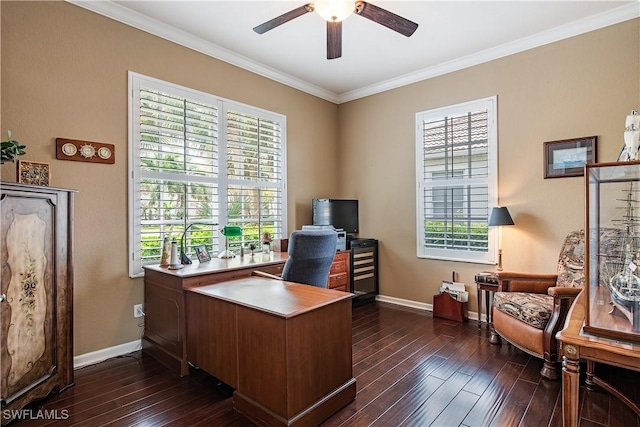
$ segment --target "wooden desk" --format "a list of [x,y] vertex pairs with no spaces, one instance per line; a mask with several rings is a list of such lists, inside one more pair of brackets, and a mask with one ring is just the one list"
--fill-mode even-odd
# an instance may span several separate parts
[[603,363],[633,370],[640,371],[640,345],[627,342],[617,341],[583,333],[582,328],[585,317],[585,294],[583,290],[574,302],[568,314],[564,329],[557,333],[556,337],[561,343],[561,352],[563,356],[562,369],[563,420],[564,427],[573,427],[578,425],[579,365],[579,359],[587,360],[587,383],[598,385],[614,395],[631,408],[640,416],[640,408],[633,402],[609,384],[594,374],[595,362]]
[[187,317],[187,353],[191,362],[234,388],[234,407],[256,423],[272,426],[317,425],[355,398],[356,384],[352,371],[351,294],[344,292],[259,277],[251,277],[238,280],[188,289],[186,295]]
[[196,261],[180,270],[170,270],[157,265],[145,266],[144,291],[145,329],[142,344],[143,352],[152,356],[183,376],[188,375],[189,371],[187,354],[185,300],[185,289],[243,278],[250,277],[255,269],[278,275],[282,272],[288,253],[274,252],[269,254],[257,253],[253,256],[247,255],[230,259],[215,259],[201,264]]

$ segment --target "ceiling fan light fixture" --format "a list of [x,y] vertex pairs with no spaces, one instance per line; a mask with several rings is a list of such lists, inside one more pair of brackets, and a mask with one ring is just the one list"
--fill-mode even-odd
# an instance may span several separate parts
[[316,12],[324,19],[329,22],[341,22],[355,12],[355,1],[341,0],[317,0],[313,5]]

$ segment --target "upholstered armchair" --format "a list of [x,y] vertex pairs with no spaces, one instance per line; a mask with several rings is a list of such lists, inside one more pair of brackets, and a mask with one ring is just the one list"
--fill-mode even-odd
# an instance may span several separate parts
[[566,238],[559,257],[557,274],[528,274],[509,272],[500,272],[496,274],[498,278],[498,290],[494,295],[492,314],[493,320],[490,340],[491,344],[501,344],[501,338],[533,356],[544,359],[541,375],[548,379],[557,379],[558,346],[555,335],[563,326],[570,305],[582,289],[585,280],[583,268],[584,262],[585,240],[584,230],[571,232]]
[[[557,379],[558,345],[554,335],[563,327],[570,306],[585,284],[584,264],[585,248],[585,230],[578,230],[567,235],[559,256],[557,274],[550,275],[503,272],[497,273],[498,281],[498,291],[494,295],[492,314],[493,318],[490,341],[493,344],[500,344],[502,338],[524,351],[545,360],[540,374],[546,379]],[[600,284],[605,286],[608,279],[606,272],[611,270],[607,264],[613,261],[605,255],[613,252],[621,245],[622,230],[614,228],[601,228],[600,233],[600,254],[598,267]]]

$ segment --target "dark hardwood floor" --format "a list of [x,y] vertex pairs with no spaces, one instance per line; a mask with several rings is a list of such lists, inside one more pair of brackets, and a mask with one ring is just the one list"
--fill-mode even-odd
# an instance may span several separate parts
[[[353,308],[353,361],[358,393],[356,400],[326,421],[322,426],[561,426],[561,383],[543,380],[538,376],[542,362],[509,345],[495,346],[489,344],[486,324],[479,333],[476,322],[460,323],[434,318],[428,313],[382,303],[375,303]],[[189,377],[180,378],[154,360],[138,352],[74,371],[76,385],[31,407],[31,415],[40,419],[16,421],[13,426],[252,426],[250,422],[233,410],[229,389],[202,371],[194,370]],[[588,391],[581,386],[581,426],[640,427],[639,418],[617,399],[602,391]],[[638,401],[640,392],[635,386],[640,376],[636,373],[598,366],[599,372],[614,379]],[[46,417],[67,418],[49,421]]]

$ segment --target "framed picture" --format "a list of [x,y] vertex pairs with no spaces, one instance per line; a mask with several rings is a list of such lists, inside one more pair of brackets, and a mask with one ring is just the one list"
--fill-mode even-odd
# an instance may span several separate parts
[[589,164],[596,163],[597,159],[596,154],[596,148],[597,136],[587,137],[547,142],[544,143],[544,178],[568,177],[573,176],[584,176],[584,165]]
[[50,186],[50,165],[47,163],[43,163],[18,160],[18,182],[20,183],[43,186]]
[[205,246],[206,245],[199,245],[194,247],[195,252],[198,260],[199,262],[203,262],[210,261],[211,257]]

